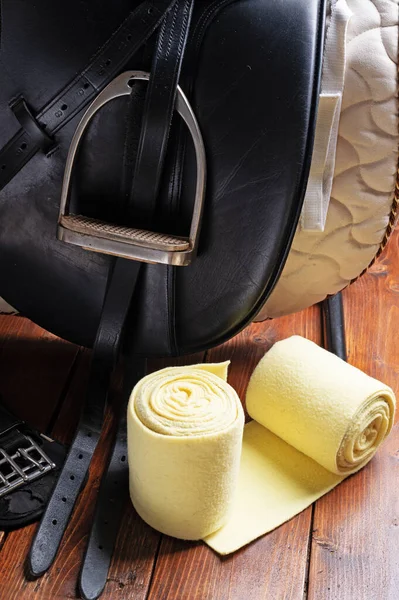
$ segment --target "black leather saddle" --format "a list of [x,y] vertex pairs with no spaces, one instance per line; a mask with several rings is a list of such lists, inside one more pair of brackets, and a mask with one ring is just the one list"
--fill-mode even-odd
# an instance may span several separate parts
[[[222,342],[249,323],[264,303],[282,268],[299,216],[310,163],[318,93],[324,9],[320,0],[300,0],[296,2],[253,0],[199,1],[195,4],[179,83],[193,110],[204,141],[207,172],[203,214],[197,257],[188,268],[159,265],[144,265],[129,330],[139,351],[146,355],[173,355],[200,350]],[[1,17],[0,110],[0,187],[0,290],[6,300],[43,327],[71,341],[91,347],[99,322],[112,258],[56,240],[63,172],[72,137],[86,105],[115,75],[128,70],[151,71],[151,52],[143,46],[122,64],[116,44],[97,61],[105,73],[98,75],[98,64],[84,73],[98,51],[119,28],[137,2],[118,0],[111,3],[43,0],[34,3],[3,0]],[[195,194],[196,167],[192,144],[179,117],[174,114],[164,168],[156,174],[150,160],[143,164],[141,178],[129,199],[129,219],[123,209],[127,194],[122,184],[133,169],[126,144],[126,127],[139,118],[140,106],[124,96],[106,104],[88,124],[74,171],[75,213],[112,223],[142,227],[176,236],[189,234]],[[162,114],[148,124],[147,137],[156,136]],[[150,202],[145,199],[156,191],[154,217],[147,220]],[[19,140],[10,148],[5,145],[17,134]],[[32,142],[38,149],[28,162]],[[26,161],[11,180],[7,179]]]
[[[268,297],[281,273],[299,218],[311,160],[320,77],[325,14],[324,0],[116,0],[110,1],[2,0],[0,26],[0,292],[11,305],[46,329],[73,342],[94,348],[89,390],[80,425],[36,536],[29,562],[32,575],[40,575],[51,565],[91,460],[99,436],[110,377],[121,348],[127,358],[126,397],[145,367],[145,356],[173,356],[207,349],[228,339],[252,321]],[[95,598],[101,593],[114,543],[123,493],[119,494],[108,520],[111,480],[125,491],[127,478],[124,414],[101,493],[79,585],[84,598]]]

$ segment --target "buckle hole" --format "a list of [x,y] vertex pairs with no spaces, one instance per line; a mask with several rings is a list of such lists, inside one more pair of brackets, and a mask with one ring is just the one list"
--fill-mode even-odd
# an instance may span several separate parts
[[85,82],[83,85],[83,87],[84,89],[88,89],[90,87],[89,83]]
[[99,550],[103,550],[103,546],[101,545],[98,546]]
[[70,481],[71,479],[73,481],[75,478],[74,474],[73,476],[72,474],[70,477]]
[[1,165],[1,170],[5,170],[6,169],[6,165],[4,164]]
[[61,105],[61,110],[65,111],[65,109],[66,111],[68,107],[67,104],[65,104],[65,103]]
[[20,147],[21,150],[25,150],[27,148],[27,144],[24,142],[23,142]]
[[67,498],[66,500],[66,497],[62,497],[62,502],[66,502]]
[[81,455],[80,453],[78,456],[78,459],[82,459],[83,457],[82,453]]
[[53,525],[56,525],[57,523],[57,519],[53,519],[52,522]]
[[121,462],[125,462],[126,461],[126,457],[124,454],[121,458]]

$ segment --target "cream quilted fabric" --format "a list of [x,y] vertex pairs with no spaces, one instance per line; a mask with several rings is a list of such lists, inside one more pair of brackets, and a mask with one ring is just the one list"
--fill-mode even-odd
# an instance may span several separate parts
[[366,268],[376,253],[386,229],[393,198],[398,157],[398,77],[397,73],[399,8],[397,0],[348,0],[348,5],[353,14],[349,22],[347,38],[347,64],[332,193],[324,232],[309,232],[298,228],[287,262],[276,288],[258,316],[257,320],[298,311],[319,301],[343,288]]
[[[398,156],[398,107],[397,100],[398,78],[397,74],[398,46],[399,0],[346,0],[353,14],[349,23],[347,38],[347,66],[337,148],[335,170],[331,199],[324,232],[308,232],[298,228],[288,260],[275,290],[258,316],[258,320],[294,312],[318,302],[343,288],[368,265],[376,253],[385,232],[392,203]],[[13,311],[0,297],[0,313]]]
[[16,311],[6,302],[1,298],[0,299],[0,314],[3,313],[15,313]]

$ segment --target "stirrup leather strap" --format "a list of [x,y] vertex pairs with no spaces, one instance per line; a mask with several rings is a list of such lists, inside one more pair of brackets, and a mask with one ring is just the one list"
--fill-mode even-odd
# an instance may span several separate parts
[[[39,575],[45,572],[53,562],[76,500],[80,484],[87,472],[101,432],[110,379],[121,344],[122,331],[141,268],[140,263],[118,258],[110,278],[94,349],[86,404],[69,454],[34,540],[29,557],[29,568],[33,575]],[[101,592],[105,583],[117,531],[117,518],[121,511],[114,508],[113,527],[104,526],[104,514],[110,502],[109,490],[110,484],[114,492],[111,497],[119,503],[123,501],[127,478],[125,416],[130,389],[126,391],[118,432],[105,477],[101,487],[92,530],[80,579],[80,588],[84,598],[96,598]],[[161,29],[164,35],[167,30],[172,44],[167,47],[176,49],[175,53],[159,52],[159,35],[153,70],[158,69],[158,61],[165,60],[164,53],[168,55],[168,65],[165,69],[165,81],[169,82],[168,94],[158,95],[163,107],[164,123],[160,137],[167,140],[173,110],[177,84],[190,21],[192,0],[179,0],[173,15],[166,17],[166,21],[180,17],[174,27],[171,23]],[[145,112],[141,134],[141,145],[146,145],[146,117],[151,120],[151,112],[155,110],[152,96],[157,86],[149,85],[146,97]],[[137,379],[144,375],[144,368],[140,360],[134,371]],[[162,164],[166,143],[157,145],[160,154],[159,159]],[[155,210],[155,194],[149,207],[149,215]],[[130,379],[130,387],[136,382]]]

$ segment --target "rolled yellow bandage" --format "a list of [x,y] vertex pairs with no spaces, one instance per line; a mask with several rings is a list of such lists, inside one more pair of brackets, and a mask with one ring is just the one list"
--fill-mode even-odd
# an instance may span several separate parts
[[359,470],[373,457],[378,447],[392,428],[395,408],[395,397],[391,388],[374,379],[308,340],[296,335],[275,344],[260,362],[252,375],[247,392],[246,403],[248,412],[254,420],[245,426],[239,481],[230,518],[226,525],[204,540],[220,554],[230,553],[291,518],[338,484],[347,476]]
[[133,390],[128,407],[128,455],[131,499],[139,515],[154,528],[166,534],[185,539],[200,539],[220,528],[228,518],[236,486],[240,461],[244,420],[244,413],[239,399],[233,388],[227,384],[227,370],[229,362],[218,364],[205,364],[183,367],[166,368],[149,375],[140,381]]

